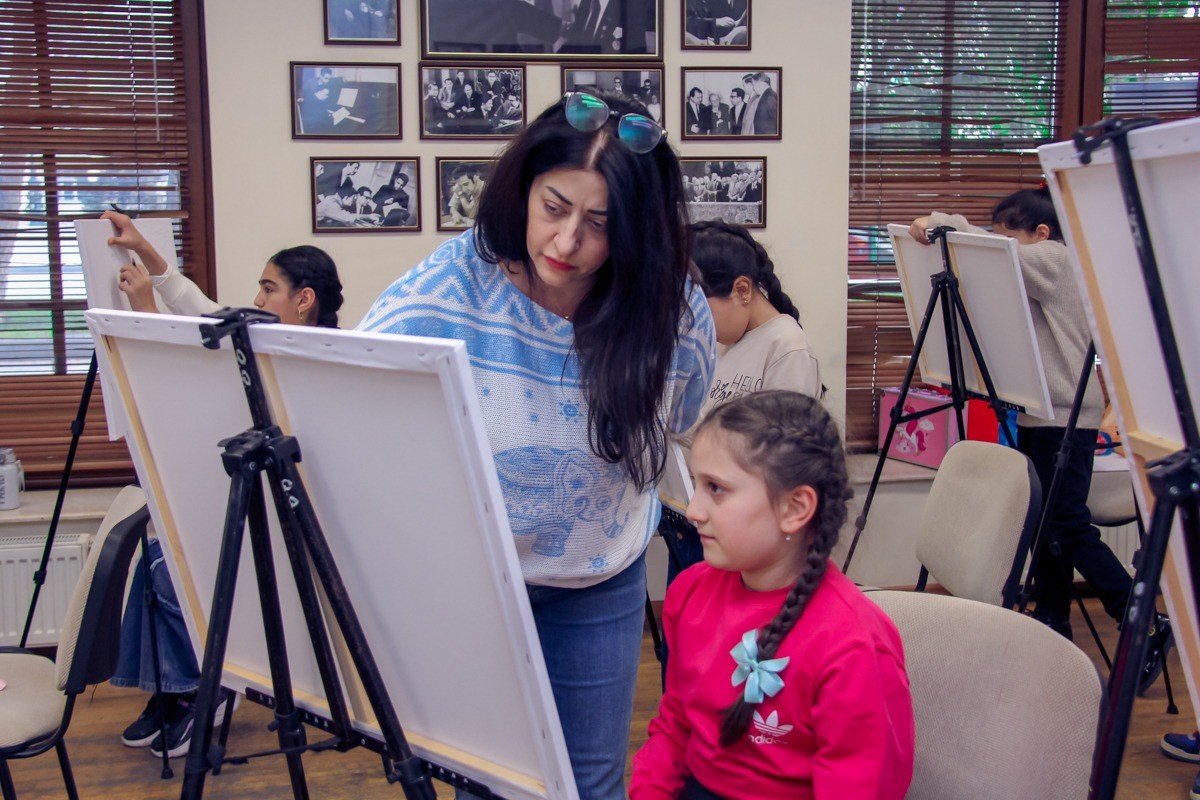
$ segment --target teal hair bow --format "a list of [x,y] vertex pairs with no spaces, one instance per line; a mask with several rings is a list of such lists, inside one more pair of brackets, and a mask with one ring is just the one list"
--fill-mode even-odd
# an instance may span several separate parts
[[774,696],[783,688],[784,682],[778,675],[788,664],[791,658],[787,657],[758,661],[758,630],[749,630],[743,636],[741,642],[729,652],[738,665],[732,675],[732,685],[737,686],[745,681],[744,698],[747,703],[756,704],[761,703],[765,696]]

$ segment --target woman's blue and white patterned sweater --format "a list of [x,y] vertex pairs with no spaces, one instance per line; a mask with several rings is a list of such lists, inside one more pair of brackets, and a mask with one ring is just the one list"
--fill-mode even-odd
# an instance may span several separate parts
[[[477,254],[471,230],[444,243],[423,262],[393,283],[375,302],[359,326],[361,330],[462,340],[466,343],[480,404],[525,579],[532,584],[578,588],[595,584],[623,570],[642,553],[657,525],[660,509],[654,486],[639,494],[622,467],[597,457],[589,448],[587,400],[582,390],[580,365],[573,349],[574,325],[535,304],[511,282],[498,265],[486,262]],[[691,314],[684,314],[659,414],[671,432],[685,432],[695,423],[711,380],[715,355],[714,324],[703,292],[689,282],[686,294]]]

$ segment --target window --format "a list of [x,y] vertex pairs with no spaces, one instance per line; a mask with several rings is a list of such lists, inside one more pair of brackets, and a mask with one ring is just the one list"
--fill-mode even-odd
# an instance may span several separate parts
[[[14,447],[32,486],[55,485],[59,480],[93,347],[83,319],[84,287],[72,220],[83,214],[97,215],[112,203],[141,212],[183,209],[175,229],[184,267],[203,288],[210,287],[201,133],[198,0],[0,0],[0,444]],[[122,479],[132,474],[124,442],[109,442],[99,389],[90,404],[87,425],[72,475],[76,486]]]
[[977,224],[987,222],[993,203],[1015,190],[1037,185],[1043,178],[1035,150],[1040,144],[1068,137],[1078,126],[1111,115],[1153,115],[1165,119],[1194,116],[1200,108],[1200,1],[1189,0],[1038,0],[1009,6],[977,0],[855,0],[852,25],[850,182],[848,276],[847,443],[858,450],[878,449],[878,390],[901,383],[913,346],[886,232],[887,223],[906,223],[933,210],[961,213]]
[[888,223],[906,223],[935,209],[963,214],[973,221],[984,221],[995,201],[1019,187],[1038,184],[1041,174],[1034,148],[1054,137],[1062,46],[1060,2],[1041,0],[1012,5],[954,0],[857,0],[853,12],[851,75],[850,229],[847,397],[847,441],[855,449],[877,448],[879,388],[901,384],[913,346],[886,229]]

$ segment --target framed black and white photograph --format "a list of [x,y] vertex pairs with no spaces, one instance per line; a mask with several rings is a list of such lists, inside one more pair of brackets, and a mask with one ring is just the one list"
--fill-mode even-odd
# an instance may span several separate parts
[[680,92],[682,96],[681,139],[781,139],[781,68],[740,67],[734,68],[699,67],[682,69]]
[[647,65],[623,65],[618,68],[608,64],[594,65],[564,66],[562,70],[562,92],[577,91],[590,93],[600,97],[617,96],[636,101],[645,106],[654,120],[664,127],[663,102],[663,79],[664,71],[661,66]]
[[325,44],[336,45],[400,45],[400,30],[398,18],[398,0],[324,0]]
[[400,105],[400,65],[385,63],[304,63],[292,62],[290,66],[292,99],[292,139],[400,138],[402,133]]
[[682,38],[682,49],[750,50],[750,10],[751,0],[681,0],[682,18],[681,22]]
[[463,231],[473,226],[478,206],[479,199],[486,184],[493,160],[489,158],[466,159],[437,157],[436,162],[438,218],[437,231]]
[[423,95],[421,111],[421,139],[453,139],[508,138],[519,132],[525,125],[525,69],[523,65],[495,63],[485,64],[440,63],[422,62],[419,69]]
[[762,228],[766,226],[766,157],[752,157],[717,160],[706,158],[681,157],[680,160],[687,206],[691,222],[722,221],[751,228]]
[[330,233],[415,232],[421,229],[419,162],[417,158],[382,159],[310,158],[310,169],[312,193],[312,229],[314,233]]
[[662,18],[663,0],[419,0],[422,36],[421,57],[427,59],[459,59],[465,57],[515,56],[523,60],[564,60],[568,59],[643,60],[662,58]]

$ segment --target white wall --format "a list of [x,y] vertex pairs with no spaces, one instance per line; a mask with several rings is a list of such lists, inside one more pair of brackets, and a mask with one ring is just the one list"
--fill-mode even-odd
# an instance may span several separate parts
[[[232,305],[249,303],[265,258],[282,247],[311,243],[328,251],[338,264],[345,291],[342,327],[354,326],[380,291],[435,248],[447,235],[436,233],[434,157],[489,157],[497,147],[491,142],[431,142],[419,140],[419,29],[417,0],[401,0],[401,47],[324,46],[321,3],[316,0],[208,0],[205,4],[218,299]],[[820,356],[828,407],[840,418],[844,410],[850,4],[825,0],[760,0],[752,5],[752,51],[680,51],[680,0],[664,0],[665,120],[671,142],[683,156],[763,155],[767,158],[767,228],[754,232],[773,256],[784,287],[799,306],[805,327]],[[395,142],[291,140],[289,61],[401,62],[403,139]],[[309,157],[420,157],[423,232],[416,234],[311,234]],[[773,142],[679,142],[681,66],[781,67],[782,141]],[[534,63],[527,68],[529,118],[556,99],[560,91],[560,65]]]

